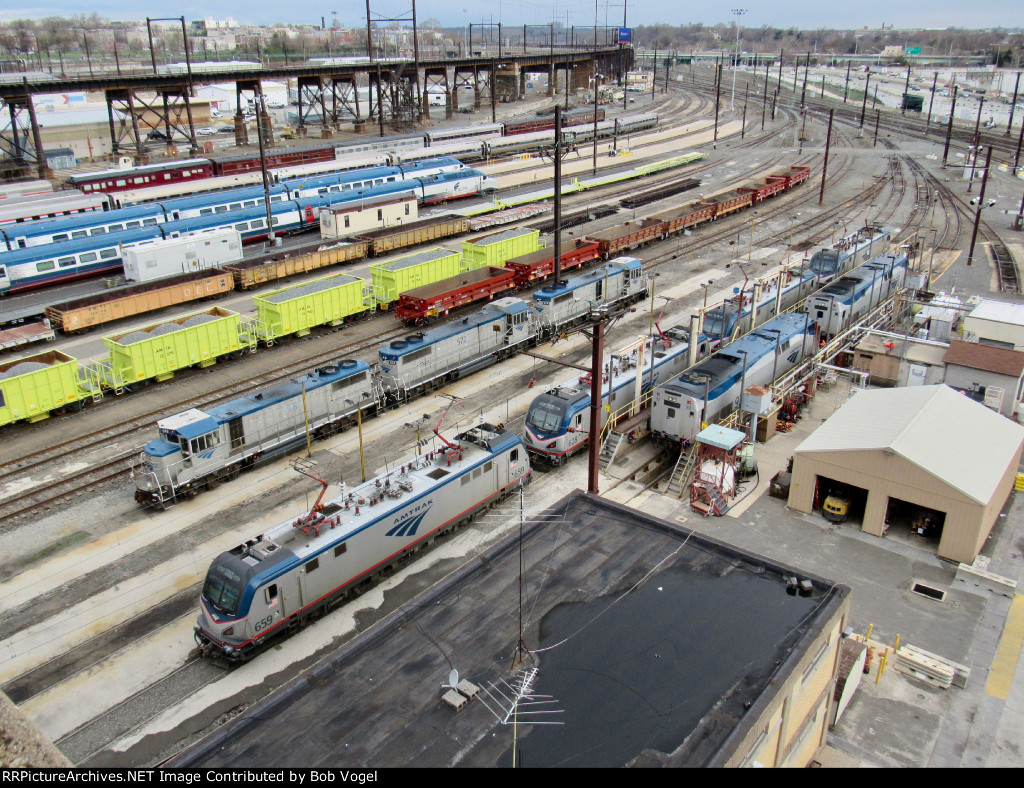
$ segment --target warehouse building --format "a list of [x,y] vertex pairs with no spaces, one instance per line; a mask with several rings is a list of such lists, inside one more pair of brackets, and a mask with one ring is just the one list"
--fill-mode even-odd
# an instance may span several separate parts
[[[850,604],[849,588],[703,536],[647,514],[577,490],[526,523],[523,528],[404,606],[168,764],[174,766],[265,766],[300,763],[306,766],[536,767],[811,766],[825,742]],[[508,701],[524,679],[530,681],[517,726]]]
[[858,392],[795,450],[788,506],[806,513],[814,512],[829,494],[842,495],[849,503],[849,522],[880,538],[890,530],[902,529],[946,559],[970,564],[981,551],[1014,485],[1024,443],[1024,428],[945,385],[873,390]]

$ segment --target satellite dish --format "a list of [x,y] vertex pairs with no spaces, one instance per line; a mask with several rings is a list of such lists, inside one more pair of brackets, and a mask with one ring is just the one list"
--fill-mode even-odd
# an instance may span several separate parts
[[453,668],[450,672],[448,679],[448,683],[450,687],[454,688],[458,685],[459,681],[459,675],[458,670]]

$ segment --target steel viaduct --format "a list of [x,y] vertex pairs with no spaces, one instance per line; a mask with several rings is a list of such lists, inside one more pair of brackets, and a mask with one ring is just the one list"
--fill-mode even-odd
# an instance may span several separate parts
[[[34,166],[44,178],[45,160],[32,95],[80,91],[104,93],[113,154],[128,152],[145,162],[148,132],[161,129],[168,147],[179,141],[189,144],[193,155],[200,153],[192,107],[196,85],[234,83],[238,100],[234,122],[236,146],[249,145],[249,130],[241,109],[253,99],[265,144],[273,144],[273,123],[261,98],[263,80],[291,80],[298,86],[297,134],[329,138],[342,129],[342,122],[351,122],[353,132],[365,132],[367,124],[376,124],[382,137],[386,128],[396,131],[430,121],[428,94],[444,90],[444,118],[451,119],[459,110],[459,88],[472,87],[474,110],[482,107],[481,94],[488,94],[492,108],[499,102],[511,102],[525,95],[527,73],[548,74],[547,96],[559,95],[558,74],[561,70],[566,97],[576,88],[588,86],[593,74],[622,74],[633,66],[633,50],[606,47],[586,50],[558,51],[553,48],[542,52],[421,61],[384,59],[354,64],[274,66],[252,69],[210,69],[205,64],[172,69],[176,72],[66,77],[18,74],[0,75],[0,95],[10,115],[10,127],[0,134],[0,146],[7,161],[26,170]],[[364,100],[360,100],[360,87],[369,89]]]

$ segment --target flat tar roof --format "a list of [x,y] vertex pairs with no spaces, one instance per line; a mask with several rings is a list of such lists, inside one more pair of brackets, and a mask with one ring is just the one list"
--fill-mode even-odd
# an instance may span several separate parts
[[[848,589],[577,490],[525,527],[521,544],[516,534],[475,559],[222,728],[168,765],[270,767],[511,766],[513,726],[499,722],[501,682],[514,682],[520,668],[538,668],[533,690],[552,699],[539,719],[560,725],[518,725],[519,766],[712,766],[723,762],[794,668],[803,650],[842,604]],[[458,713],[440,701],[451,668],[483,690]],[[513,663],[519,638],[520,552],[523,569],[523,640],[530,652],[521,665]],[[791,574],[811,580],[815,589],[809,597],[787,595],[784,577]]]

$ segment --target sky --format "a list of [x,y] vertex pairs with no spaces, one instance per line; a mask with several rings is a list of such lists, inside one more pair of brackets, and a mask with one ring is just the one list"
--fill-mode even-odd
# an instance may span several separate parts
[[[844,29],[894,25],[898,28],[979,28],[1024,26],[1021,0],[988,0],[977,5],[949,0],[863,0],[847,3],[833,3],[826,0],[746,0],[745,6],[668,3],[656,0],[628,0],[627,21],[631,25],[702,23],[708,25],[734,23],[733,8],[746,8],[739,24],[747,28],[761,26]],[[211,16],[220,20],[229,16],[242,23],[267,24],[278,22],[319,24],[323,16],[329,26],[335,10],[341,26],[365,26],[366,0],[320,0],[303,5],[302,12],[282,11],[279,3],[262,0],[185,0],[184,4],[144,0],[41,0],[40,5],[18,7],[18,0],[0,7],[0,20],[95,13],[110,20],[127,20],[185,15],[188,20]],[[502,22],[507,25],[546,24],[555,19],[574,26],[594,25],[595,5],[572,0],[474,0],[417,0],[418,20],[436,19],[446,26],[456,27],[471,22]],[[372,18],[410,16],[411,0],[371,0]],[[597,0],[597,22],[599,26],[621,24],[624,0]]]

